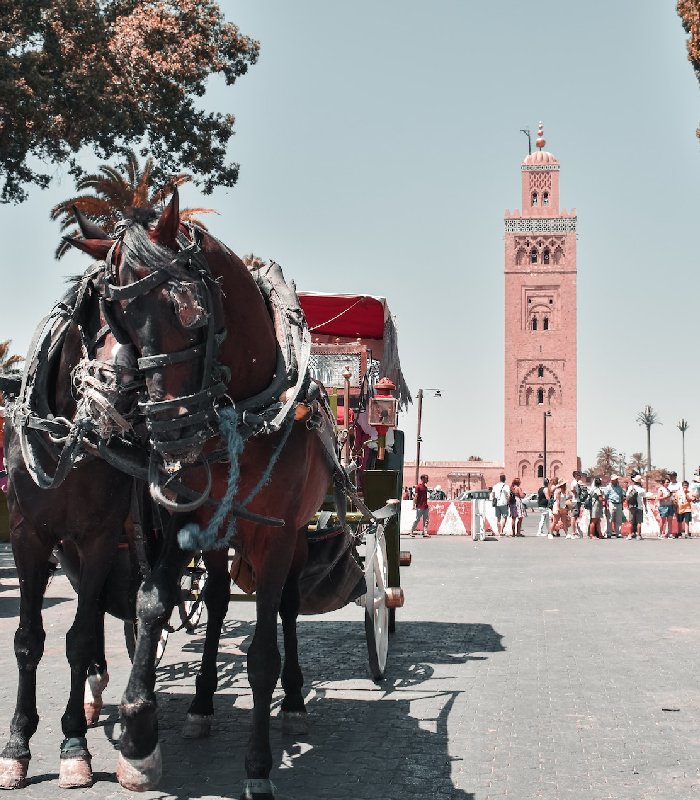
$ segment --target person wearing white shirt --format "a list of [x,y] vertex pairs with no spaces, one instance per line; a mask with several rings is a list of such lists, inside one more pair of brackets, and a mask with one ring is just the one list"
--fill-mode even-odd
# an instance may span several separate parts
[[506,476],[502,474],[499,482],[493,486],[491,497],[495,508],[499,535],[504,535],[504,529],[509,513],[509,508],[510,488],[506,481]]

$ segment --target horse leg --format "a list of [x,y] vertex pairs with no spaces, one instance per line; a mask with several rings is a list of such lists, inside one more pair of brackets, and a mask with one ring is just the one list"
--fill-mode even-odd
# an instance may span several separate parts
[[203,738],[209,735],[213,713],[213,697],[217,687],[217,658],[222,627],[229,606],[231,577],[228,568],[228,549],[222,549],[205,552],[204,558],[208,573],[204,594],[204,600],[207,611],[207,622],[206,635],[202,660],[196,680],[196,693],[188,711],[183,736],[187,738]]
[[88,670],[87,680],[85,684],[84,699],[84,709],[87,726],[92,728],[98,724],[101,710],[103,706],[102,695],[109,682],[109,676],[107,668],[105,649],[104,614],[100,613],[97,618],[96,629],[96,649],[93,661]]
[[[277,642],[277,622],[282,592],[289,567],[285,568],[285,554],[281,546],[283,542],[295,542],[296,531],[285,526],[276,543],[277,549],[274,559],[258,564],[253,561],[253,567],[258,577],[256,599],[257,615],[255,633],[248,651],[247,662],[248,676],[253,695],[254,704],[251,736],[246,754],[245,763],[247,778],[241,800],[270,799],[274,797],[269,777],[272,766],[272,755],[269,736],[271,699],[280,673],[281,660]],[[286,564],[290,564],[292,554],[288,552]]]
[[120,705],[122,724],[121,748],[117,769],[117,778],[122,786],[132,791],[146,791],[156,786],[162,774],[162,762],[158,739],[158,725],[155,689],[155,666],[156,650],[161,631],[168,620],[178,599],[179,581],[182,570],[193,553],[181,551],[172,529],[166,536],[164,549],[154,570],[139,589],[136,606],[138,633],[130,677]]
[[303,547],[298,548],[299,555],[295,554],[295,561],[284,585],[280,606],[280,616],[282,621],[284,644],[284,661],[282,671],[282,684],[285,695],[281,706],[283,715],[283,731],[287,734],[304,734],[308,732],[307,713],[302,693],[303,683],[303,676],[298,656],[297,621],[300,604],[299,578],[306,556],[305,529],[300,534],[298,541],[302,543]]
[[105,553],[116,553],[118,537],[107,534],[91,540],[89,544],[80,548],[80,576],[78,590],[78,606],[73,624],[66,636],[66,654],[71,670],[71,686],[69,699],[62,720],[64,740],[61,746],[61,762],[59,778],[59,788],[74,788],[91,786],[93,781],[91,766],[91,756],[88,750],[86,736],[88,724],[84,707],[85,689],[89,670],[95,659],[96,653],[103,649],[103,616],[97,606],[95,599],[99,596],[112,564],[112,558],[105,558]]
[[19,675],[16,707],[10,728],[10,737],[0,756],[0,789],[24,788],[30,757],[29,741],[37,729],[39,719],[36,703],[36,671],[43,654],[45,637],[42,620],[42,604],[52,546],[44,544],[26,521],[22,520],[12,531],[12,545],[20,586],[20,604],[19,625],[15,633],[14,646]]

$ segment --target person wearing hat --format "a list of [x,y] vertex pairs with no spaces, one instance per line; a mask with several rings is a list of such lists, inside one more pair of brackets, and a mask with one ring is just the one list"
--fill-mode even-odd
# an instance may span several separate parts
[[559,535],[563,529],[566,537],[571,538],[568,532],[570,521],[569,512],[570,502],[566,490],[567,482],[565,478],[560,480],[555,484],[554,491],[554,505],[552,511],[552,531],[549,535],[549,539]]
[[605,489],[605,495],[607,502],[606,518],[607,522],[607,538],[614,536],[620,537],[623,513],[624,491],[623,487],[619,483],[619,475],[613,474],[608,485]]
[[642,486],[642,476],[638,474],[632,476],[630,485],[627,491],[627,499],[629,518],[631,525],[631,533],[628,538],[633,539],[637,538],[642,539],[641,529],[646,505],[646,493]]
[[443,491],[440,485],[437,485],[434,490],[432,494],[432,499],[437,501],[446,500],[446,495],[444,491]]

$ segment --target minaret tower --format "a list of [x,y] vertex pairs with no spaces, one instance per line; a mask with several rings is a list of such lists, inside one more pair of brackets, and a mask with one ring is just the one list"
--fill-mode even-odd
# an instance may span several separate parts
[[560,163],[545,147],[541,122],[535,150],[522,161],[522,214],[516,209],[512,216],[507,210],[505,216],[505,465],[508,481],[520,476],[525,491],[533,491],[540,486],[545,475],[550,478],[557,476],[571,480],[571,474],[577,467],[577,370],[576,211],[559,210],[559,185]]

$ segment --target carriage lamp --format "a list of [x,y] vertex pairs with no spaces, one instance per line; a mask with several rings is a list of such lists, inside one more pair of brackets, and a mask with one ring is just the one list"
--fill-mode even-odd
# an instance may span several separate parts
[[378,460],[385,460],[386,434],[389,428],[395,427],[396,423],[397,399],[391,395],[396,385],[388,378],[381,378],[375,385],[375,394],[369,401],[368,417],[370,425],[378,431]]

